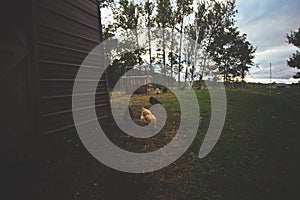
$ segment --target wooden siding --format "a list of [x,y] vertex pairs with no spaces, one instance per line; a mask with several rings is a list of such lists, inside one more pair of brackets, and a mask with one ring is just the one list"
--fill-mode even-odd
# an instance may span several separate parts
[[[98,45],[100,40],[99,35],[99,16],[97,4],[90,0],[36,0],[34,4],[36,39],[36,46],[39,70],[40,86],[40,114],[41,118],[40,125],[41,133],[48,134],[74,128],[74,124],[72,114],[72,91],[74,82],[78,69],[88,53]],[[96,109],[99,119],[106,118],[110,114],[107,87],[107,83],[105,79],[97,80],[89,80],[89,72],[86,75],[87,81],[98,81],[98,87],[95,99],[96,103]],[[89,109],[84,101],[79,105],[83,116],[88,109]],[[79,94],[83,96],[92,92],[83,87]],[[89,67],[100,67],[95,63],[89,63]],[[91,121],[87,114],[86,121]],[[92,68],[90,73],[93,74]]]

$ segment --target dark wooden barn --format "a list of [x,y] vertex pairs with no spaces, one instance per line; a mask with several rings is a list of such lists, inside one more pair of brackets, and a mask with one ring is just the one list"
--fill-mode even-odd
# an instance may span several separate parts
[[[1,132],[17,139],[27,139],[31,136],[52,134],[67,131],[74,128],[74,124],[72,114],[72,91],[75,77],[80,66],[87,54],[100,43],[100,37],[99,8],[96,1],[88,0],[34,0],[12,1],[7,0],[1,4],[0,21],[1,21],[0,44],[0,89],[1,93],[0,104],[0,114]],[[96,97],[96,109],[100,120],[108,117],[110,113],[109,104],[109,97],[107,87],[107,81],[104,77],[99,82]],[[90,91],[83,89],[80,95],[84,95]],[[86,102],[82,102],[83,109]],[[99,67],[95,63],[93,67]]]

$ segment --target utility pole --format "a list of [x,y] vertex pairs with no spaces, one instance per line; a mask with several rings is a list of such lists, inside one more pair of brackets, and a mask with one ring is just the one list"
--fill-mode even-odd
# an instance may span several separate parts
[[272,94],[272,87],[271,89],[272,85],[272,65],[270,62],[270,80],[269,93],[270,97]]

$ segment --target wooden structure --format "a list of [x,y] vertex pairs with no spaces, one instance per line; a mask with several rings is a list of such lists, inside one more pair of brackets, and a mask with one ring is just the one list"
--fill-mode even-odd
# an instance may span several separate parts
[[[138,89],[134,92],[140,94],[145,94],[149,95],[149,93],[151,85],[152,76],[148,75],[143,75],[145,76],[122,76],[120,79],[120,89],[121,91],[125,91],[126,94],[130,94],[134,89],[138,87]],[[140,86],[142,87],[139,87]]]
[[[96,1],[88,0],[26,0],[17,2],[6,0],[1,4],[0,13],[1,26],[0,41],[0,59],[1,63],[0,74],[0,82],[1,96],[0,104],[1,108],[0,117],[1,124],[0,128],[17,136],[26,138],[30,135],[43,134],[50,134],[58,132],[64,132],[74,128],[72,112],[72,91],[75,77],[81,64],[90,51],[97,46],[100,42],[99,7]],[[98,83],[98,87],[96,97],[96,109],[99,119],[104,119],[110,115],[109,102],[109,97],[107,87],[107,80],[103,77]],[[91,74],[93,73],[92,68],[98,67],[97,63],[90,63]],[[83,87],[80,95],[84,95],[90,92]],[[82,102],[82,111],[84,114],[85,102]]]

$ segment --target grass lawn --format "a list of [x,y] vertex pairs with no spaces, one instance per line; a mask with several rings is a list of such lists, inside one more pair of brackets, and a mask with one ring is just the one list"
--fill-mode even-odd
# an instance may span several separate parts
[[[298,155],[300,148],[298,144],[299,138],[300,119],[299,112],[300,106],[298,101],[300,94],[297,89],[291,90],[273,90],[273,96],[269,96],[268,90],[264,89],[250,90],[227,90],[228,107],[225,125],[220,139],[212,152],[204,159],[200,160],[197,156],[205,133],[208,127],[210,116],[210,100],[208,91],[196,91],[200,106],[202,119],[198,135],[193,144],[184,156],[168,167],[156,172],[144,175],[149,188],[142,198],[149,199],[269,199],[296,199],[300,194],[296,183],[300,174],[298,170],[300,166]],[[161,101],[172,116],[177,116],[179,109],[174,98],[169,94],[156,97]],[[143,97],[136,95],[131,100],[131,104],[146,104],[149,97]],[[174,128],[171,124],[167,124],[163,135],[172,135]],[[164,138],[160,137],[157,139],[162,142]],[[171,121],[179,120],[171,118]]]
[[[226,121],[221,137],[212,152],[203,159],[198,159],[198,153],[210,121],[210,98],[207,90],[196,91],[201,111],[201,121],[198,133],[192,145],[182,157],[169,166],[158,171],[145,174],[129,174],[116,171],[105,166],[97,161],[87,152],[74,132],[64,135],[48,137],[45,142],[48,152],[45,158],[47,162],[47,172],[42,178],[44,185],[40,193],[40,199],[82,199],[86,200],[109,199],[159,199],[163,200],[198,199],[216,200],[221,199],[231,200],[276,199],[300,199],[300,192],[298,184],[300,176],[300,163],[299,159],[300,147],[300,101],[300,89],[275,89],[270,97],[267,89],[246,89],[244,90],[227,90],[227,97],[228,105]],[[175,136],[180,114],[180,110],[177,101],[171,93],[154,96],[162,102],[168,113],[168,120],[162,132],[150,139],[137,139],[129,137],[114,126],[113,121],[106,121],[104,125],[110,139],[124,149],[137,152],[145,152],[160,148],[169,142]],[[148,102],[149,96],[135,95],[131,98],[130,105],[135,105],[133,111],[135,116],[139,117],[139,105],[151,106]]]
[[[159,171],[143,175],[122,174],[123,180],[129,179],[137,180],[136,190],[129,190],[137,194],[136,199],[267,199],[294,199],[300,196],[297,186],[299,163],[298,155],[300,149],[298,142],[300,138],[299,131],[299,99],[300,95],[297,89],[291,90],[273,90],[273,96],[269,96],[268,89],[250,89],[248,90],[227,90],[228,107],[225,125],[220,139],[212,152],[204,159],[200,160],[197,156],[210,120],[210,100],[208,90],[196,91],[201,111],[201,122],[199,132],[193,144],[185,154],[173,164]],[[110,138],[122,148],[133,151],[140,152],[150,151],[161,147],[169,142],[176,133],[176,125],[179,120],[180,111],[178,103],[171,93],[156,96],[163,104],[168,112],[169,117],[165,127],[161,133],[151,139],[143,140],[136,140],[130,137],[123,141],[119,140],[118,131],[113,131],[115,137]],[[130,105],[136,105],[135,116],[139,117],[139,105],[150,106],[148,102],[148,96],[135,95],[131,98]],[[125,188],[125,196],[129,188],[121,182],[120,188]]]

